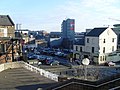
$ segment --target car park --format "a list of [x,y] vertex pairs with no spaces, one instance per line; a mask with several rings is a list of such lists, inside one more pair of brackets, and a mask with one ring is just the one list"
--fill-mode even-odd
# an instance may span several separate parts
[[[69,66],[68,62],[69,63],[68,57],[67,59],[67,55],[71,52],[67,49],[63,50],[64,49],[57,49],[44,47],[41,47],[37,48],[35,52],[33,54],[35,53],[36,57],[37,61],[38,59],[39,65],[42,64],[46,65],[50,65],[51,62],[51,65],[57,65],[58,63],[62,65]],[[32,54],[30,54],[29,57],[32,57]]]

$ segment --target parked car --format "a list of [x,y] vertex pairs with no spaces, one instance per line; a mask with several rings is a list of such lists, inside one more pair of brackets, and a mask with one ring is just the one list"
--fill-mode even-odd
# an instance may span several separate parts
[[48,57],[48,59],[47,57],[45,61],[44,59],[44,64],[48,65],[52,65],[50,66],[55,65],[59,65],[59,61],[55,60],[51,57]]
[[39,55],[37,57],[38,60],[45,60],[47,58],[45,56]]
[[75,62],[77,65],[81,65],[81,61],[79,60],[75,60]]
[[116,64],[112,62],[109,62],[108,65],[111,66],[115,66]]
[[39,55],[37,58],[38,62],[42,62],[40,63],[45,64],[46,60],[45,62],[46,58],[47,57]]
[[60,52],[56,52],[55,55],[58,56],[62,53]]
[[38,55],[40,55],[40,52],[34,52]]
[[38,66],[42,64],[42,62],[38,61]]
[[59,61],[55,60],[53,61],[51,61],[50,63],[51,67],[53,65],[59,65]]
[[34,54],[28,54],[27,57],[29,60],[33,59],[37,59],[37,56]]
[[105,66],[115,66],[116,64],[115,63],[111,61],[112,62],[107,62],[106,61]]

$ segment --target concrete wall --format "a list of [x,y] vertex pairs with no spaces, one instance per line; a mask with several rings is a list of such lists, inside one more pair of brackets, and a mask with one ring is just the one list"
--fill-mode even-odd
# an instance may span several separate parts
[[12,68],[18,68],[22,67],[27,69],[36,73],[38,73],[43,76],[52,80],[57,81],[58,81],[58,79],[59,75],[54,74],[48,71],[46,71],[42,69],[35,67],[22,61],[18,61],[16,62],[12,62],[1,64],[0,65],[0,72],[1,72],[7,69]]
[[23,63],[19,62],[10,62],[8,63],[0,64],[0,72],[10,68],[18,68],[23,67]]
[[4,70],[4,64],[1,64],[0,67],[0,72]]

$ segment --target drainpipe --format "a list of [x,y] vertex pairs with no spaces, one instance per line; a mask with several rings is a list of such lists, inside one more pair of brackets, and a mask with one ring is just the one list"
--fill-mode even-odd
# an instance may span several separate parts
[[11,39],[12,41],[12,62],[14,62],[14,49],[13,42],[13,38]]

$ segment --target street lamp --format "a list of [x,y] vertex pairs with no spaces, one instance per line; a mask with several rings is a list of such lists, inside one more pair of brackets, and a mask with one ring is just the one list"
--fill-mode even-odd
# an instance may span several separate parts
[[84,79],[87,80],[87,65],[89,65],[90,61],[88,58],[84,58],[82,61],[82,63],[84,66]]
[[23,54],[24,54],[23,57],[24,61],[27,62],[27,50],[25,50]]

